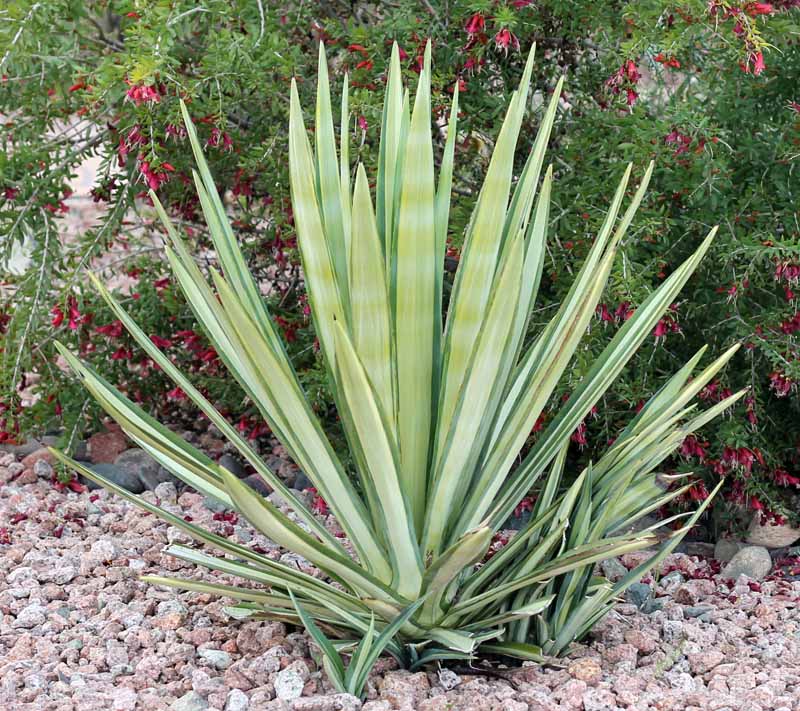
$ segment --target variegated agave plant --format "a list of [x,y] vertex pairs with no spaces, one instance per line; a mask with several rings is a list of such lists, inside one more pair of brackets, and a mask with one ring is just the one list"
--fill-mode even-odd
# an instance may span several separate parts
[[[733,348],[693,377],[701,351],[640,410],[601,459],[581,472],[564,474],[569,436],[613,382],[697,266],[714,233],[633,313],[522,459],[518,455],[589,326],[621,242],[645,191],[652,165],[621,218],[630,166],[612,197],[608,215],[566,299],[548,325],[531,339],[526,337],[545,256],[553,168],[540,173],[558,104],[560,81],[543,116],[538,136],[519,177],[513,175],[515,149],[528,98],[534,53],[511,100],[469,226],[447,313],[443,318],[443,269],[457,128],[458,95],[455,91],[437,181],[431,127],[429,49],[413,103],[402,85],[397,46],[392,53],[383,113],[375,207],[363,165],[352,170],[348,152],[348,97],[345,78],[338,157],[324,50],[320,51],[314,150],[304,126],[296,87],[292,84],[289,150],[292,201],[300,251],[317,334],[356,470],[346,470],[309,406],[257,286],[249,274],[185,108],[184,117],[199,169],[194,178],[222,271],[210,270],[211,286],[153,195],[168,235],[167,255],[177,280],[223,362],[325,500],[352,545],[352,554],[263,462],[242,437],[139,328],[98,281],[97,287],[137,342],[295,512],[290,517],[214,461],[163,426],[65,350],[61,351],[92,393],[132,439],[185,483],[235,509],[263,534],[316,565],[327,577],[318,579],[206,531],[123,490],[61,454],[63,462],[184,531],[211,551],[173,544],[169,554],[257,584],[241,587],[162,577],[147,578],[155,583],[236,598],[235,613],[307,623],[329,658],[329,668],[343,669],[320,630],[339,640],[362,638],[368,648],[350,677],[359,679],[383,645],[406,665],[470,655],[478,650],[532,659],[562,653],[608,611],[621,592],[674,547],[702,510],[662,537],[651,528],[632,534],[614,533],[687,490],[687,481],[667,489],[656,480],[656,468],[690,433],[730,406],[738,394],[699,414],[690,401],[732,356]],[[485,556],[495,533],[535,484],[539,491],[531,521],[488,561]],[[660,544],[652,558],[616,583],[592,576],[596,561]]]

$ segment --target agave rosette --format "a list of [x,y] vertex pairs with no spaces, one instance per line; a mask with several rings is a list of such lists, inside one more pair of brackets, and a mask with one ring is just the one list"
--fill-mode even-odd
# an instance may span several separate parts
[[[686,436],[734,403],[739,393],[700,413],[691,400],[731,358],[732,348],[697,374],[701,351],[651,398],[601,459],[583,471],[564,476],[569,437],[653,329],[708,249],[713,233],[634,311],[521,460],[519,453],[568,366],[596,309],[621,241],[647,188],[651,164],[626,209],[621,212],[632,168],[626,170],[611,200],[607,216],[559,311],[539,334],[527,333],[544,261],[553,170],[542,166],[558,105],[561,81],[542,115],[537,137],[519,176],[513,174],[514,157],[529,93],[534,51],[512,96],[467,231],[445,318],[443,314],[443,272],[457,131],[458,95],[455,91],[437,179],[431,128],[429,47],[413,102],[402,84],[398,49],[394,47],[388,72],[374,205],[364,166],[351,167],[348,146],[348,96],[345,76],[338,152],[324,51],[321,47],[313,149],[304,125],[296,86],[292,84],[288,150],[294,218],[314,323],[355,469],[348,472],[309,405],[257,286],[247,269],[185,107],[184,117],[197,164],[196,187],[222,271],[202,272],[154,195],[153,199],[168,234],[167,258],[198,320],[229,371],[327,503],[352,546],[352,554],[260,458],[240,434],[150,340],[97,279],[95,284],[135,340],[222,433],[293,512],[289,515],[134,404],[62,347],[61,351],[95,397],[135,443],[186,484],[236,510],[264,535],[311,562],[326,575],[320,580],[207,531],[128,492],[59,453],[69,466],[181,529],[210,550],[172,544],[166,552],[192,563],[252,582],[246,587],[154,576],[151,582],[235,598],[231,612],[305,623],[338,673],[344,672],[320,630],[344,640],[390,633],[359,658],[358,678],[382,645],[406,664],[470,655],[478,649],[531,659],[560,654],[605,614],[622,591],[676,546],[707,504],[668,532],[614,533],[687,490],[688,480],[665,489],[655,472]],[[500,552],[485,560],[493,536],[535,484],[539,493],[531,519]],[[596,561],[660,545],[647,562],[616,583],[592,575]]]

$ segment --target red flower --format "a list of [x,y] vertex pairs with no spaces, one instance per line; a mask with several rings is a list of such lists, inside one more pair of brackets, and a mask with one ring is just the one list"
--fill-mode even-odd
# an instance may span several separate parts
[[655,61],[660,63],[668,67],[677,69],[681,67],[679,60],[673,56],[667,57],[661,53],[658,53],[654,58]]
[[59,306],[54,306],[50,312],[53,316],[51,323],[52,326],[57,328],[57,327],[61,326],[64,320],[64,314]]
[[751,496],[749,502],[750,507],[755,510],[758,511],[764,510],[764,506],[762,502],[755,496]]
[[122,335],[123,329],[123,323],[119,320],[115,320],[109,324],[97,328],[96,332],[107,336],[110,338],[117,338]]
[[150,339],[154,345],[155,345],[159,348],[168,348],[172,346],[172,341],[166,338],[161,337],[157,335],[151,335]]
[[137,107],[143,103],[157,103],[160,101],[161,97],[158,91],[151,85],[131,85],[126,94],[126,98],[132,101]]
[[180,387],[176,387],[166,393],[167,398],[171,400],[183,400],[187,397],[184,391]]
[[120,347],[110,356],[111,360],[129,360],[133,358],[133,354],[131,350]]
[[790,475],[786,470],[780,469],[775,469],[772,474],[773,479],[776,484],[783,486],[794,486],[800,488],[800,477]]
[[469,19],[466,25],[466,32],[470,35],[474,35],[483,31],[485,27],[485,19],[481,13],[474,13]]
[[687,458],[695,457],[701,461],[701,462],[705,460],[707,453],[708,442],[701,443],[694,435],[688,435],[684,440],[679,451],[681,455]]
[[329,510],[328,506],[322,497],[318,494],[317,489],[313,487],[309,487],[307,491],[313,494],[313,497],[311,505],[312,512],[321,515],[327,515]]
[[368,52],[362,45],[358,44],[351,44],[347,47],[348,51],[361,53],[363,56],[367,56]]
[[631,303],[627,301],[622,301],[614,312],[614,317],[619,321],[623,322],[628,320],[633,314],[635,310],[631,307]]
[[158,190],[160,186],[169,180],[169,176],[167,172],[153,170],[149,162],[140,160],[140,170],[146,181],[150,189],[154,191]]
[[766,15],[771,14],[775,11],[773,5],[769,3],[753,2],[745,6],[745,10],[750,16]]
[[362,131],[366,131],[368,127],[368,124],[366,118],[362,115],[360,115],[357,120],[358,125],[359,127]]
[[494,38],[496,48],[499,50],[502,49],[507,54],[509,47],[519,52],[520,46],[518,38],[511,32],[506,27],[497,32]]
[[596,308],[596,312],[601,321],[606,322],[612,322],[614,319],[605,303],[599,304]]
[[367,70],[371,70],[374,66],[372,61],[368,59],[361,61],[357,63],[355,68],[358,70],[361,69]]
[[205,146],[214,147],[220,147],[224,150],[228,151],[232,150],[232,141],[230,137],[227,133],[216,127],[211,128],[211,134]]
[[751,73],[755,76],[759,76],[763,72],[766,67],[764,60],[763,53],[760,51],[749,54],[744,64],[742,64],[742,68],[745,73]]
[[793,388],[793,381],[783,374],[777,371],[773,371],[769,376],[770,384],[770,388],[775,394],[779,398],[787,396]]
[[699,501],[703,501],[709,497],[709,493],[704,483],[700,482],[693,485],[687,492],[688,495],[691,500],[701,502]]
[[586,424],[583,422],[581,422],[576,429],[572,434],[570,440],[578,444],[580,448],[583,448],[588,442],[586,435]]
[[76,330],[81,320],[81,315],[77,305],[77,301],[74,296],[70,296],[67,303],[69,319],[68,324],[68,328],[72,330]]

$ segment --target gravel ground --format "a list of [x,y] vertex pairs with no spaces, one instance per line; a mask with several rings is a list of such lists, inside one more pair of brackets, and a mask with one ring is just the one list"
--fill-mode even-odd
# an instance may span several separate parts
[[[800,581],[726,582],[715,576],[718,565],[684,555],[670,556],[644,613],[632,602],[624,603],[602,623],[588,644],[579,646],[561,668],[533,665],[497,670],[502,678],[470,673],[467,668],[412,674],[394,669],[391,660],[382,660],[369,682],[367,702],[333,692],[311,656],[307,637],[278,623],[234,621],[225,616],[224,602],[206,595],[161,589],[139,582],[138,575],[159,573],[222,580],[161,553],[166,543],[183,540],[182,534],[104,492],[59,492],[46,482],[20,475],[12,455],[0,455],[0,707],[1,711],[137,710],[304,711],[527,711],[697,710],[800,711]],[[209,511],[198,494],[177,494],[168,482],[145,494],[200,524],[268,551],[273,557],[304,564],[243,527],[232,516]],[[636,555],[621,559],[628,568],[636,563]]]

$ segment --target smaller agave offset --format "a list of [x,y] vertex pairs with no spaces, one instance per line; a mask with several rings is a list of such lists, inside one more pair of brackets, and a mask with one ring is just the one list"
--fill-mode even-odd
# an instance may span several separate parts
[[[731,358],[733,348],[696,374],[702,351],[674,375],[635,416],[603,457],[582,471],[565,472],[570,435],[608,388],[675,298],[707,250],[714,232],[634,311],[521,460],[518,456],[575,352],[593,316],[621,241],[643,196],[652,170],[650,165],[624,213],[620,216],[631,169],[625,170],[593,246],[558,312],[541,332],[529,335],[529,320],[543,268],[553,170],[543,170],[545,151],[557,110],[561,81],[543,115],[536,140],[519,177],[512,174],[516,145],[528,99],[533,51],[511,102],[469,224],[445,319],[443,312],[443,271],[457,130],[458,94],[455,90],[439,173],[435,176],[430,106],[430,52],[428,48],[413,103],[402,85],[397,46],[393,49],[387,81],[374,205],[365,169],[349,163],[347,78],[343,90],[339,151],[336,144],[325,53],[321,47],[313,150],[304,126],[296,87],[292,84],[289,153],[293,211],[314,324],[355,468],[346,470],[309,405],[255,282],[249,274],[185,108],[186,129],[199,167],[194,179],[222,271],[202,272],[153,194],[169,238],[166,252],[176,279],[222,361],[326,502],[350,544],[345,546],[264,463],[245,440],[139,328],[97,279],[96,286],[137,342],[291,508],[291,516],[143,411],[66,350],[61,351],[89,390],[135,442],[188,485],[236,510],[265,536],[310,561],[325,575],[316,578],[209,532],[118,487],[61,454],[61,461],[187,533],[210,550],[172,544],[168,554],[249,582],[244,586],[152,576],[150,582],[234,598],[233,615],[269,617],[307,626],[322,650],[336,686],[358,692],[374,660],[384,647],[406,666],[486,652],[530,659],[562,654],[607,612],[622,592],[674,548],[708,503],[666,532],[615,533],[685,492],[693,482],[657,475],[657,468],[689,434],[729,407],[741,392],[700,413],[691,401]],[[594,565],[605,558],[660,545],[650,560],[615,583],[593,575]],[[491,557],[486,557],[494,535],[534,485],[538,494],[530,521]],[[360,639],[346,672],[338,649]]]

